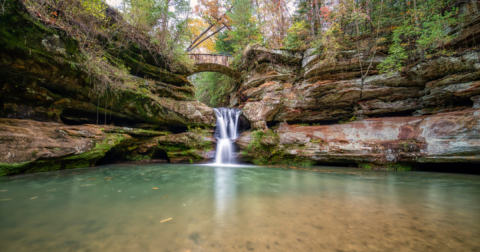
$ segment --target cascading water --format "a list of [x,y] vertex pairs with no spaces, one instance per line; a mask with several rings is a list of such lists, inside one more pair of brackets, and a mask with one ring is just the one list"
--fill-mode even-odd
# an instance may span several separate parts
[[215,136],[217,139],[217,147],[215,159],[215,164],[231,164],[235,163],[235,159],[233,155],[233,146],[232,142],[238,137],[238,120],[240,113],[240,109],[220,108],[214,108],[217,118]]

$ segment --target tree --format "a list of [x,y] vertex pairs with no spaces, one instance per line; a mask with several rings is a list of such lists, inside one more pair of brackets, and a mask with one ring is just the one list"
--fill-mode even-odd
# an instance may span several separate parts
[[232,43],[234,50],[238,57],[240,56],[239,53],[249,44],[261,43],[262,39],[260,32],[257,26],[255,18],[253,16],[253,6],[249,0],[235,0],[235,6],[234,10],[230,13],[228,15],[231,20],[233,28],[228,34],[229,35],[229,39]]

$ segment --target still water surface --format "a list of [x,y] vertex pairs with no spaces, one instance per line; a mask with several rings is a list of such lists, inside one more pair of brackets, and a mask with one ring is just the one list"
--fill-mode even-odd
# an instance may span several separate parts
[[104,252],[149,251],[321,251],[480,251],[480,177],[473,175],[443,174],[439,173],[370,171],[344,168],[318,167],[320,172],[256,167],[214,167],[195,165],[116,165],[0,178],[0,252],[45,251],[100,251]]

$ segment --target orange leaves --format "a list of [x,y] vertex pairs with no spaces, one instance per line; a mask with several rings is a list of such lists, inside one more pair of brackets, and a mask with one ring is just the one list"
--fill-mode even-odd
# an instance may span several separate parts
[[[189,22],[188,26],[193,36],[194,37],[198,37],[202,31],[204,31],[209,25],[207,22],[201,19],[196,18],[194,19],[190,19]],[[215,52],[215,41],[214,36],[212,36],[197,47],[199,49],[203,52],[208,53]]]
[[219,24],[217,25],[224,24],[229,25],[230,21],[227,15],[222,15],[226,12],[225,3],[223,3],[219,0],[199,0],[198,5],[194,7],[194,12],[199,16],[205,21],[211,24]]

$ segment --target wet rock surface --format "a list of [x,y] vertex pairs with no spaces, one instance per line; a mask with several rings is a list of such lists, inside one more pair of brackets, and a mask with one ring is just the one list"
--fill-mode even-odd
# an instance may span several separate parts
[[[480,109],[468,109],[460,111],[436,114],[429,116],[407,117],[393,117],[368,119],[342,124],[319,126],[306,126],[290,125],[283,123],[273,130],[245,132],[237,139],[237,144],[241,150],[244,159],[260,164],[314,164],[319,162],[356,163],[362,167],[369,168],[377,166],[395,169],[411,169],[410,163],[437,162],[480,162],[480,156]],[[273,139],[279,139],[276,143]]]
[[0,176],[13,174],[85,167],[108,163],[132,161],[152,161],[177,163],[182,162],[201,162],[212,158],[215,147],[213,133],[205,130],[187,132],[178,134],[174,134],[170,132],[139,129],[101,125],[81,125],[71,126],[53,122],[41,122],[29,120],[11,119],[0,119]]

